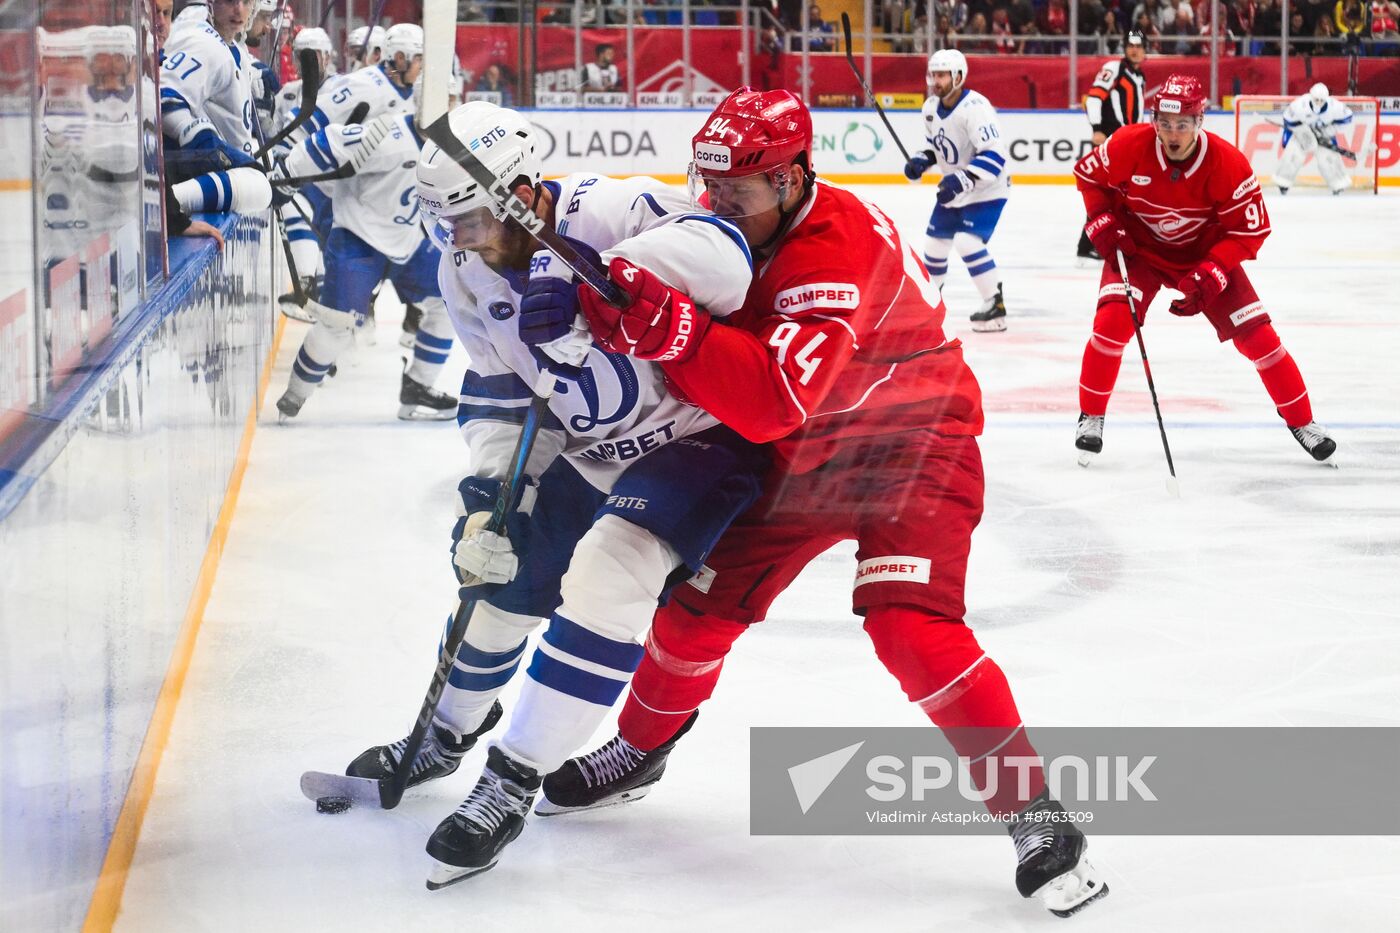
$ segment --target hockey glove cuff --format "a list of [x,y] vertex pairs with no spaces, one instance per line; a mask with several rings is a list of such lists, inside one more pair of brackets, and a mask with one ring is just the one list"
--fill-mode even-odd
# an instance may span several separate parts
[[632,304],[624,309],[615,308],[585,286],[578,289],[580,305],[596,339],[611,351],[659,362],[680,362],[693,355],[710,324],[710,315],[685,294],[667,285],[647,270],[619,257],[612,260],[609,270],[610,278],[632,297]]
[[[519,337],[528,346],[543,346],[567,337],[574,331],[580,314],[576,275],[551,250],[539,250],[531,257],[530,274],[521,302],[518,321]],[[599,268],[603,265],[597,251],[579,241],[566,238],[569,244],[588,262]]]

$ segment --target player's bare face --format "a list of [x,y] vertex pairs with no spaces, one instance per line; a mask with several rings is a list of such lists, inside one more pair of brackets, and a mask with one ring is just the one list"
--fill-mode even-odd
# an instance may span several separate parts
[[929,73],[927,79],[928,94],[934,96],[947,103],[947,99],[952,96],[956,89],[954,78],[951,72],[945,71],[935,71]]
[[1193,116],[1175,116],[1168,114],[1162,114],[1155,117],[1153,123],[1158,137],[1168,158],[1174,161],[1183,161],[1195,152],[1200,124],[1200,118]]
[[210,9],[211,25],[226,42],[232,41],[248,22],[252,10],[253,0],[213,0]]
[[403,76],[399,79],[402,86],[411,87],[421,74],[422,70],[422,56],[414,56],[405,69],[404,62],[404,56],[401,52],[397,54],[395,64],[395,74]]

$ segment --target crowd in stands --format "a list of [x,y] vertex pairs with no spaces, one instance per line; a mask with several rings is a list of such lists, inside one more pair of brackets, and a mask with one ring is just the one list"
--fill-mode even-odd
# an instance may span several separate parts
[[[928,51],[930,6],[933,17],[933,48],[954,47],[973,54],[1067,54],[1070,24],[1069,0],[885,0],[879,7],[879,26],[894,37],[895,46],[903,51]],[[1079,53],[1120,54],[1124,32],[1132,28],[1145,35],[1151,53],[1174,55],[1209,54],[1210,0],[1078,0]],[[1400,4],[1394,0],[1291,0],[1288,47],[1291,54],[1400,54]],[[1221,39],[1221,55],[1279,55],[1282,30],[1282,0],[1215,0],[1216,33]]]
[[[1078,51],[1082,54],[1120,54],[1125,31],[1136,28],[1146,36],[1150,53],[1184,55],[1209,54],[1210,0],[874,0],[875,28],[889,36],[894,51],[925,53],[952,46],[972,54],[1067,54],[1069,46],[1070,2],[1078,2]],[[1342,55],[1355,51],[1363,55],[1400,55],[1400,0],[1291,0],[1288,41],[1290,54]],[[1222,54],[1279,55],[1282,31],[1282,0],[1214,0]],[[580,2],[539,3],[541,22],[572,26],[576,13],[582,26],[624,25],[630,9],[637,25],[681,25],[682,0],[584,0]],[[772,34],[763,41],[793,52],[801,50],[804,6],[809,50],[816,52],[839,52],[839,33],[818,4],[805,0],[749,0]],[[520,4],[487,0],[459,0],[459,22],[515,22]],[[689,0],[690,22],[698,26],[737,24],[741,0]]]

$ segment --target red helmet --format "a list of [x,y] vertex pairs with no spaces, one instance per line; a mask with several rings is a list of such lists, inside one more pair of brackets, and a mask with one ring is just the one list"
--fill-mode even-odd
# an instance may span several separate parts
[[1190,116],[1199,116],[1205,114],[1207,103],[1207,93],[1200,80],[1193,76],[1181,74],[1172,74],[1162,83],[1153,99],[1152,108],[1155,113]]
[[800,99],[785,90],[757,91],[748,87],[741,87],[729,95],[712,113],[701,130],[692,139],[693,163],[696,173],[708,177],[740,177],[785,168],[803,155],[809,172],[812,166],[813,125],[810,113]]

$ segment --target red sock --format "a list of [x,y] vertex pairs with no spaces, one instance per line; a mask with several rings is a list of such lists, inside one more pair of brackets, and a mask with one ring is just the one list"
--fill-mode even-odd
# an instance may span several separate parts
[[1079,394],[1081,411],[1086,414],[1101,416],[1105,414],[1109,398],[1116,382],[1125,348],[1133,333],[1126,302],[1114,301],[1100,307],[1095,318],[1092,335],[1085,348],[1081,370]]
[[1305,383],[1294,360],[1284,347],[1271,324],[1267,322],[1233,338],[1233,343],[1240,353],[1253,362],[1266,389],[1281,416],[1289,427],[1301,427],[1314,420]]
[[[870,609],[865,626],[879,658],[899,682],[904,691],[945,734],[959,756],[967,758],[974,786],[985,791],[995,785],[986,804],[989,811],[998,814],[1018,812],[1045,787],[1041,766],[1021,767],[1007,759],[1037,755],[1028,739],[1005,675],[992,659],[986,656],[970,630],[959,620],[939,618],[925,610],[904,606],[881,606]],[[1023,777],[1028,780],[1024,791],[1019,785]]]
[[656,612],[647,642],[645,655],[634,677],[618,722],[620,734],[639,749],[649,751],[663,744],[676,734],[695,709],[710,697],[719,678],[723,660],[735,640],[748,628],[744,625],[705,615],[696,616],[681,608],[673,601]]

